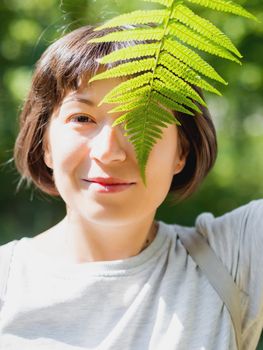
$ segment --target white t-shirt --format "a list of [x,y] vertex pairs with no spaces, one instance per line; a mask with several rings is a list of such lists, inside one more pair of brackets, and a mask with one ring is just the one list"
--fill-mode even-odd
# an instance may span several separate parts
[[[28,244],[31,238],[25,237],[19,240],[15,248],[10,268],[5,301],[0,314],[0,350],[81,350],[85,349],[110,350],[236,350],[235,334],[228,310],[203,273],[188,254],[178,238],[179,225],[172,225],[159,221],[159,230],[153,242],[139,255],[122,260],[80,263],[66,263],[53,259],[34,249]],[[263,200],[257,200],[215,219],[210,213],[201,214],[196,221],[196,229],[207,237],[210,245],[233,277],[242,292],[242,337],[244,350],[255,350],[263,325]]]

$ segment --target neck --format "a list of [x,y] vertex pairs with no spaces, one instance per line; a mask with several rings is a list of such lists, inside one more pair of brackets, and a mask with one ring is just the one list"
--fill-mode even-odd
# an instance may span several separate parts
[[152,242],[156,235],[158,229],[158,225],[154,220],[154,214],[132,223],[126,223],[115,225],[88,222],[69,212],[60,224],[60,230],[61,234],[64,238],[66,253],[70,258],[76,262],[101,261],[105,261],[125,259],[137,255],[147,247]]

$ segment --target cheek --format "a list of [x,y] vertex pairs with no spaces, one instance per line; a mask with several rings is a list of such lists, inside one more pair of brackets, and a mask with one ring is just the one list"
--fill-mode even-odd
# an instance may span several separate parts
[[158,141],[153,148],[150,154],[148,162],[146,169],[148,168],[148,173],[149,179],[154,180],[158,183],[160,182],[164,183],[166,182],[170,182],[173,176],[174,168],[175,164],[177,163],[179,159],[176,133],[171,130],[167,130],[167,132],[164,132],[162,139],[158,140]]
[[147,189],[146,187],[147,200],[150,202],[154,202],[156,207],[159,207],[166,197],[169,191],[171,183],[173,178],[174,168],[174,163],[176,159],[176,142],[171,142],[167,143],[164,138],[160,143],[158,142],[150,154],[146,168]]
[[87,139],[77,134],[70,132],[65,131],[53,135],[51,130],[51,146],[54,172],[58,172],[69,173],[74,170],[79,163],[82,158],[87,154]]

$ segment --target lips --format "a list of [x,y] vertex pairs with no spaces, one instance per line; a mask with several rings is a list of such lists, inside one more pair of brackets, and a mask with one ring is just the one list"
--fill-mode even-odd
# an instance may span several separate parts
[[126,191],[136,185],[136,183],[135,182],[125,181],[123,179],[113,178],[90,178],[86,179],[81,179],[85,182],[88,183],[88,190],[93,191],[99,195],[113,194]]
[[136,182],[127,181],[117,178],[100,178],[96,177],[98,178],[89,178],[84,180],[90,182],[94,183],[98,183],[98,184],[111,186],[118,185],[126,185],[133,184]]

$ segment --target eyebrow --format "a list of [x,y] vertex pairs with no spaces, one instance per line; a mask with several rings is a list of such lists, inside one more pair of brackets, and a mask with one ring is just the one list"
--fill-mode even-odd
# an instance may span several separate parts
[[92,101],[85,98],[75,97],[71,97],[65,100],[60,104],[62,104],[73,101],[77,101],[83,103],[84,103],[90,106],[95,106],[95,105]]

